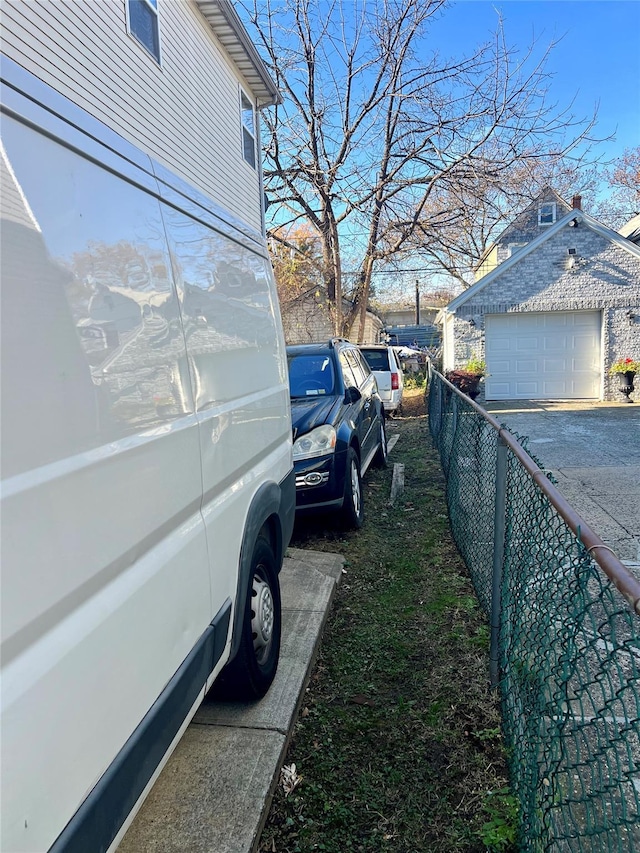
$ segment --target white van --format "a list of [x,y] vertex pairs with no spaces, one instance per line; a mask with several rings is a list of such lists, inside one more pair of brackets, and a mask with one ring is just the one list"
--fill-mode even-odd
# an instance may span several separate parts
[[280,643],[279,572],[294,522],[295,494],[286,358],[274,280],[262,235],[235,221],[120,137],[10,61],[3,59],[1,183],[2,745],[2,850],[94,853],[114,848],[217,674],[239,695],[260,697],[275,675]]

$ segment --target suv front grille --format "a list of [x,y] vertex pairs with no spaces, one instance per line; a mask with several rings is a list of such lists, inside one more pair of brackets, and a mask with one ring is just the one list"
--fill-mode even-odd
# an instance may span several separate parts
[[296,488],[306,488],[313,487],[325,484],[329,478],[329,472],[310,472],[310,473],[298,475],[296,477]]

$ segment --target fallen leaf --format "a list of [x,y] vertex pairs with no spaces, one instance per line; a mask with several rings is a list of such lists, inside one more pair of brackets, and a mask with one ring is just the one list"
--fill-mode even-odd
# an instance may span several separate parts
[[297,786],[302,781],[302,777],[297,772],[295,762],[290,765],[285,765],[281,770],[281,782],[284,792],[286,798]]

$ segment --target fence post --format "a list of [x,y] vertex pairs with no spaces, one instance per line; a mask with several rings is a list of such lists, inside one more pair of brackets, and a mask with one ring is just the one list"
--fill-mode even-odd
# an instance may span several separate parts
[[494,530],[491,615],[490,656],[490,671],[491,685],[496,688],[499,678],[499,646],[501,615],[501,599],[502,577],[505,545],[506,511],[507,448],[502,436],[497,434],[496,455]]

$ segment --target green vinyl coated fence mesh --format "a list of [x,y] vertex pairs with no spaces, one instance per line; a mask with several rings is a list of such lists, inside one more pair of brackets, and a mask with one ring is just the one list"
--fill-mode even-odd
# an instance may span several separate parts
[[[470,572],[480,601],[490,618],[495,639],[495,669],[501,700],[504,736],[507,750],[512,791],[520,805],[521,819],[518,848],[523,851],[619,851],[625,853],[640,851],[640,618],[596,562],[577,531],[573,531],[547,494],[539,487],[516,453],[501,440],[497,424],[433,370],[430,376],[428,400],[430,432],[441,457],[453,536]],[[638,589],[637,581],[619,564],[629,586]]]

